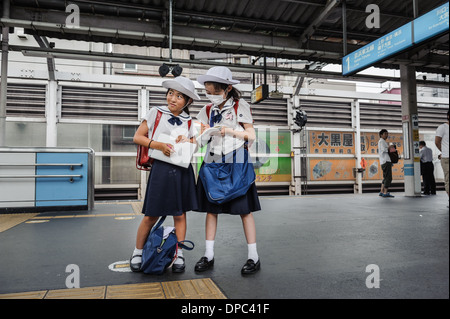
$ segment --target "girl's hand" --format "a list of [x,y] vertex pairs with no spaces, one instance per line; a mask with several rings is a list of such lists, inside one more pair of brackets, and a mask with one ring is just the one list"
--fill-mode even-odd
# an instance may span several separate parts
[[226,134],[228,135],[232,135],[234,134],[234,130],[230,128],[226,127],[223,127],[221,130],[221,135],[222,137],[226,135]]
[[173,145],[159,142],[156,143],[158,143],[155,148],[156,149],[160,150],[163,154],[169,157],[170,157],[171,153],[175,152],[174,151],[174,149]]
[[176,140],[175,142],[178,143],[183,143],[191,141],[187,138],[187,137],[183,135],[179,135]]

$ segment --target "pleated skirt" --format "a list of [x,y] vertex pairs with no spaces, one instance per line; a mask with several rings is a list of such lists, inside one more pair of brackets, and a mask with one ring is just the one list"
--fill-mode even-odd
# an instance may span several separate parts
[[150,171],[142,213],[148,216],[156,217],[161,216],[179,216],[188,211],[197,210],[198,206],[194,172],[191,164],[188,168],[184,168],[161,161],[155,160]]
[[[207,197],[206,191],[204,187],[200,178],[198,178],[197,183],[197,191],[198,209],[194,211],[203,212],[207,212],[217,214],[244,215],[261,210],[261,208],[256,186],[255,183],[252,184],[245,195],[236,198],[228,202],[221,204],[215,204],[210,202]],[[245,150],[245,155],[248,156],[248,152],[249,151]],[[203,163],[200,169],[200,171],[203,167]]]

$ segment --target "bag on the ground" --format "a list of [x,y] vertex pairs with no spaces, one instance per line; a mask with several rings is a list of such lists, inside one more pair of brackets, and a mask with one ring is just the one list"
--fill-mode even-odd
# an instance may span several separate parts
[[[143,248],[141,270],[147,274],[154,274],[159,275],[164,273],[165,269],[170,267],[177,257],[176,254],[178,246],[187,250],[192,250],[194,247],[194,243],[187,240],[182,242],[178,242],[174,227],[163,227],[162,225],[166,217],[164,215],[151,231]],[[192,245],[192,247],[188,247],[183,243],[188,243]]]
[[390,145],[388,151],[389,156],[391,160],[392,164],[394,164],[398,163],[399,159],[399,155],[395,145]]

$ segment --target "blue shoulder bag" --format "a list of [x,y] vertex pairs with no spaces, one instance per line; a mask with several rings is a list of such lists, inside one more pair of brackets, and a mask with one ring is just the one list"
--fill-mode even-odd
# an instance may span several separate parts
[[[245,195],[250,187],[255,182],[256,176],[254,169],[253,164],[248,162],[248,153],[244,146],[223,156],[220,163],[210,162],[207,157],[200,169],[199,176],[205,189],[208,201],[214,204],[222,204],[230,201],[238,197]],[[206,112],[210,122],[210,127],[214,127],[215,119],[211,115],[211,110],[212,104],[207,105]],[[239,100],[235,100],[234,109],[237,117],[237,112],[239,105]],[[206,153],[209,154],[209,145]]]
[[[170,267],[176,256],[177,247],[179,246],[187,250],[192,250],[195,246],[193,242],[186,240],[179,243],[175,233],[175,229],[164,238],[164,228],[162,225],[167,216],[163,216],[151,231],[143,248],[141,269],[145,274],[154,274],[158,275],[163,274],[166,268]],[[189,247],[183,243],[189,243],[193,246]]]
[[199,176],[205,189],[208,201],[214,204],[222,204],[230,201],[238,197],[245,195],[250,187],[255,181],[256,177],[252,163],[248,162],[248,152],[242,147],[222,157],[222,163],[217,163],[213,162],[209,163],[205,161],[200,169]]

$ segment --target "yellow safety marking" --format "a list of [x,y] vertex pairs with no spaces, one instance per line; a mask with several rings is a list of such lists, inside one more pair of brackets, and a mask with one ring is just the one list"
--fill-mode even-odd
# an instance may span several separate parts
[[51,290],[45,295],[44,299],[105,299],[105,293],[106,289],[105,285],[100,287],[78,288],[73,289],[69,289]]
[[103,217],[114,217],[119,220],[132,220],[134,216],[141,215],[142,203],[137,202],[131,204],[133,208],[134,213],[126,213],[94,214],[72,215],[41,216],[36,216],[40,213],[29,213],[7,214],[0,214],[0,233],[26,221],[30,220],[30,224],[32,220],[44,220],[41,222],[46,222],[52,219],[61,219],[80,218]]
[[111,286],[107,287],[106,299],[165,299],[165,296],[162,287],[160,283],[146,283],[142,284],[136,284],[115,286]]
[[59,215],[57,216],[52,216],[52,218],[57,219],[73,218],[77,216],[75,215]]
[[162,282],[162,286],[166,294],[167,299],[225,299],[225,297],[211,279],[207,278],[206,279],[190,280],[186,281],[182,281]]
[[131,205],[133,209],[133,211],[137,214],[141,214],[143,206],[143,202],[132,202]]
[[51,220],[45,219],[38,219],[34,220],[35,219],[24,222],[27,224],[44,223],[48,222]]
[[35,217],[38,214],[36,213],[27,214],[23,213],[18,213],[20,214],[1,214],[0,217],[0,232],[2,232],[11,228],[28,220]]
[[139,214],[131,213],[118,213],[114,214],[102,214],[82,215],[75,215],[55,216],[38,216],[31,218],[35,220],[40,219],[59,219],[78,218],[101,217],[113,217],[123,219],[121,220],[133,219],[133,216],[135,216]]
[[204,278],[202,279],[187,280],[181,281],[163,282],[122,285],[105,286],[84,288],[52,290],[46,291],[27,292],[4,294],[0,294],[0,299],[27,299],[31,298],[36,299],[227,299],[217,286],[210,278]]
[[0,299],[43,299],[47,292],[48,291],[38,291],[34,292],[29,292],[13,293],[0,295]]
[[127,216],[121,216],[119,217],[115,217],[116,220],[130,220],[135,219],[135,217]]

